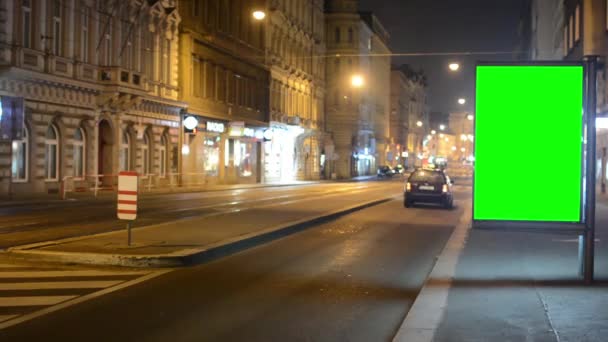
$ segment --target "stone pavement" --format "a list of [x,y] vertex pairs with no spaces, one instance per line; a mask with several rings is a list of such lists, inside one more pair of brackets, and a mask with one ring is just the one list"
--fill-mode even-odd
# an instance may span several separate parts
[[[468,239],[457,255],[450,253],[450,249],[446,247],[425,286],[405,321],[394,341],[423,341],[454,342],[463,341],[608,341],[608,208],[605,197],[598,198],[597,217],[595,285],[585,286],[578,274],[578,245],[576,236],[544,233],[472,230],[468,230]],[[446,256],[456,264],[451,274],[446,275],[436,272],[436,268],[443,268]],[[445,294],[444,302],[422,300],[423,293],[432,293],[437,297]]]

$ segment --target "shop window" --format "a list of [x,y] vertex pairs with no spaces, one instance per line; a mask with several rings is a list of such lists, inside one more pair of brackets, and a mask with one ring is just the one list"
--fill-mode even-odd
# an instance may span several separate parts
[[29,168],[29,152],[28,145],[29,135],[27,130],[24,126],[22,137],[20,140],[12,140],[12,161],[11,165],[12,175],[12,182],[27,182],[28,178]]
[[255,150],[255,143],[251,142],[247,142],[236,140],[234,148],[234,159],[235,167],[237,167],[240,177],[247,177],[252,176],[255,166],[255,162],[254,156],[256,155]]
[[58,181],[59,157],[59,136],[57,128],[53,125],[49,125],[45,138],[45,179],[48,181]]
[[125,131],[124,131],[121,138],[120,151],[120,168],[122,171],[126,171],[130,170],[130,138],[127,132]]
[[217,176],[219,168],[220,144],[220,137],[204,137],[203,156],[204,170],[207,175],[212,176]]
[[165,135],[161,136],[161,140],[159,148],[159,153],[160,165],[159,174],[161,178],[167,177],[166,176],[167,154],[167,140],[165,136],[163,136]]
[[86,146],[86,141],[84,131],[82,128],[77,128],[74,137],[73,149],[74,151],[74,172],[73,174],[75,178],[80,179],[84,178],[85,174]]

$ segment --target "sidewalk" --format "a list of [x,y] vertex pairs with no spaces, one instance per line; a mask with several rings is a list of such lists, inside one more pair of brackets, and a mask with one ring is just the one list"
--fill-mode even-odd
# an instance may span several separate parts
[[[595,271],[595,284],[589,287],[585,286],[578,275],[578,245],[576,236],[552,234],[469,230],[470,218],[462,240],[464,247],[454,254],[454,245],[446,247],[394,341],[436,341],[440,342],[481,341],[608,341],[608,207],[602,198],[597,205],[597,231]],[[454,268],[446,267],[452,261]],[[426,297],[431,293],[435,298]]]
[[281,204],[261,204],[228,216],[226,212],[209,213],[203,216],[188,217],[165,223],[132,229],[132,245],[127,247],[127,235],[126,230],[103,233],[89,236],[45,242],[9,248],[8,256],[16,258],[54,262],[141,267],[165,267],[182,266],[205,261],[229,254],[296,232],[316,223],[387,201],[401,192],[387,193],[384,187],[364,194],[345,196],[341,193],[327,195],[321,200],[315,197],[294,203],[288,201]]

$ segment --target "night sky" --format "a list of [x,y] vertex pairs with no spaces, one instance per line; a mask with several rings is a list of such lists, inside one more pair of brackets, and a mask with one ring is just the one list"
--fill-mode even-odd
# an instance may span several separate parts
[[[360,10],[373,11],[391,35],[389,46],[393,53],[450,53],[467,51],[476,52],[497,52],[514,51],[517,41],[517,28],[523,0],[360,0]],[[429,82],[429,103],[433,112],[448,112],[464,108],[456,103],[459,97],[472,98],[474,91],[474,67],[476,60],[507,60],[513,57],[509,54],[503,55],[449,56],[397,57],[392,60],[394,64],[407,63],[417,68],[423,68],[428,76]],[[446,65],[451,61],[461,62],[461,72],[451,74]],[[472,111],[469,101],[464,109]]]

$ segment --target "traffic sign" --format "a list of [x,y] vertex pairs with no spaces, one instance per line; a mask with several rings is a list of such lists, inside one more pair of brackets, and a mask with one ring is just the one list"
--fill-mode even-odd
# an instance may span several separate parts
[[117,212],[118,219],[132,221],[136,219],[137,215],[138,184],[138,176],[137,172],[125,171],[119,173],[118,182]]

